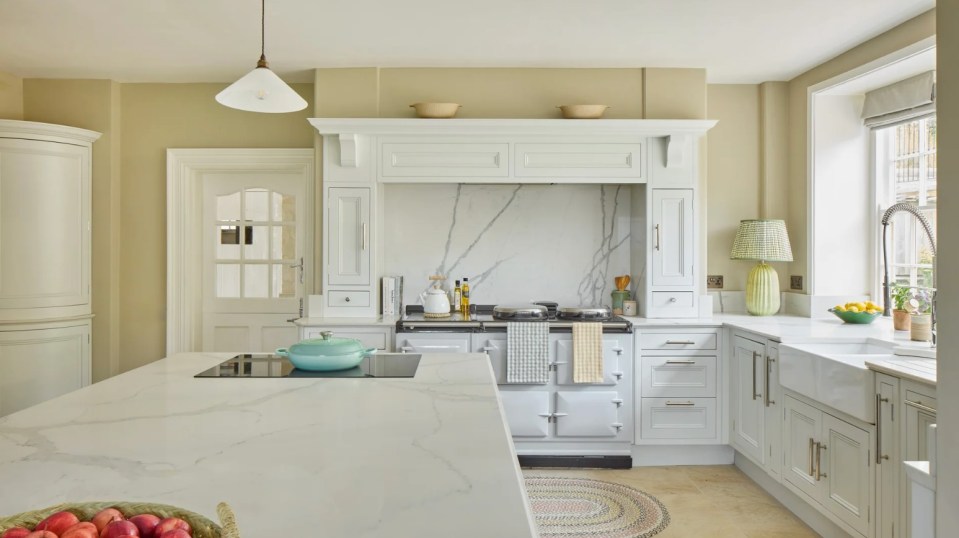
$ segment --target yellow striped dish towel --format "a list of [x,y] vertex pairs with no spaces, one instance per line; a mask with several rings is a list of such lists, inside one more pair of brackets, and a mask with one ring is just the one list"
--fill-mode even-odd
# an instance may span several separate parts
[[573,352],[573,383],[601,383],[604,377],[603,368],[602,323],[573,323],[572,328]]

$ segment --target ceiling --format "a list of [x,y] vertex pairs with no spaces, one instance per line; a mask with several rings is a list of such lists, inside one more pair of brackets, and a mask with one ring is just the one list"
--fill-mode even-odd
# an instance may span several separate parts
[[[786,80],[935,6],[932,0],[488,0],[469,2],[461,0],[266,0],[266,52],[272,68],[288,81],[311,81],[313,68],[355,66],[410,67],[704,67],[712,83],[756,83],[769,80]],[[0,70],[26,77],[73,78],[106,78],[124,82],[231,82],[254,67],[259,54],[260,4],[255,0],[0,0]]]

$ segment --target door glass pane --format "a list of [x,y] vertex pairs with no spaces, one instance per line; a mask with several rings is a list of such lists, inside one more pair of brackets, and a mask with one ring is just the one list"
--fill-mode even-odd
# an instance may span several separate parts
[[271,267],[273,268],[272,297],[277,298],[290,298],[295,296],[295,291],[298,268],[293,268],[288,264],[275,264]]
[[229,259],[234,260],[240,258],[240,243],[242,239],[242,228],[237,226],[227,226],[219,225],[216,229],[217,236],[216,239],[216,259]]
[[275,221],[286,221],[288,222],[295,221],[295,197],[291,195],[287,195],[275,192],[271,194],[272,196],[272,219]]
[[243,249],[245,259],[252,260],[268,260],[269,246],[268,226],[246,226]]
[[240,221],[240,193],[237,192],[229,194],[216,196],[216,220],[223,221]]
[[262,189],[247,189],[245,192],[245,220],[260,221],[265,221],[269,220],[269,191]]
[[273,239],[271,257],[273,260],[292,260],[296,255],[295,226],[272,226]]
[[240,297],[240,265],[236,264],[216,264],[216,296],[220,298],[236,298]]
[[243,292],[244,297],[253,298],[265,298],[269,296],[269,266],[265,264],[249,264],[243,266],[244,272],[244,279]]

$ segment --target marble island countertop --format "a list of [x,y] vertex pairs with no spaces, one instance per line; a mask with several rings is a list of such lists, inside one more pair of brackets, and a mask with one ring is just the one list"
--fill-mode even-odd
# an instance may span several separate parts
[[272,536],[348,537],[536,537],[515,454],[503,418],[488,359],[480,354],[425,354],[414,379],[195,379],[193,375],[224,360],[229,354],[188,353],[167,358],[0,419],[0,514],[6,515],[69,501],[118,500],[169,503],[215,518],[216,502],[226,501],[234,508],[242,535],[254,538]]

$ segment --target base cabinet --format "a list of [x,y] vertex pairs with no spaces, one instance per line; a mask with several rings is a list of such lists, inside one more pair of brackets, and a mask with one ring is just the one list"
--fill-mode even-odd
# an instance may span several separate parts
[[[900,384],[901,415],[900,436],[900,461],[928,461],[927,433],[928,426],[936,423],[936,389],[930,386],[903,379]],[[911,538],[912,524],[912,511],[911,498],[908,492],[911,482],[900,462],[899,465],[900,472],[899,476],[901,537]]]
[[0,331],[0,416],[6,415],[78,389],[89,384],[91,368],[90,357],[90,322],[85,320],[78,324],[55,326],[46,323],[42,329]]
[[731,441],[735,449],[764,467],[766,461],[765,429],[766,415],[763,389],[767,377],[765,367],[766,347],[763,342],[746,338],[736,333],[732,340],[732,354],[730,358],[731,378],[730,397]]
[[876,414],[877,420],[875,461],[876,465],[876,538],[898,538],[904,535],[899,522],[900,498],[899,476],[901,472],[901,460],[899,456],[899,426],[902,408],[898,403],[899,379],[880,373],[876,373]]
[[871,453],[871,433],[791,396],[785,396],[785,431],[784,440],[785,456],[784,481],[819,505],[820,510],[845,524],[847,528],[863,536],[871,536],[871,508],[873,501],[873,470],[870,459]]

